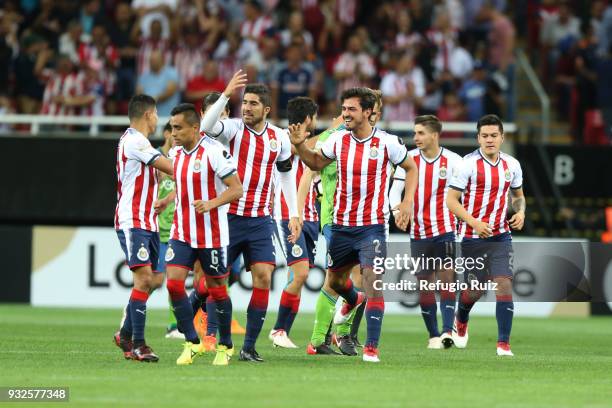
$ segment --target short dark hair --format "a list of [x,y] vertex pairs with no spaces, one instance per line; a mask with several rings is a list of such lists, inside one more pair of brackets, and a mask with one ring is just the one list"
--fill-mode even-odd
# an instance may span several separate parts
[[422,115],[416,117],[414,121],[414,125],[421,125],[427,128],[431,131],[440,134],[442,130],[442,125],[439,119],[434,115]]
[[350,88],[342,92],[340,99],[342,104],[346,99],[355,98],[359,98],[362,111],[368,109],[373,110],[376,103],[376,97],[373,92],[369,88],[363,87],[357,87],[353,88]]
[[502,121],[501,120],[497,115],[493,114],[488,114],[483,116],[478,120],[477,125],[477,130],[479,134],[482,126],[494,125],[498,126],[500,133],[504,133]]
[[150,109],[155,108],[156,102],[154,98],[148,95],[144,94],[140,94],[132,97],[129,102],[128,107],[128,117],[130,121],[142,118],[145,112]]
[[[213,104],[220,98],[221,94],[222,93],[214,91],[209,93],[203,98],[202,102],[202,106],[201,110],[204,112],[209,106]],[[229,113],[230,109],[229,102],[225,104],[224,110]]]
[[199,124],[200,120],[199,114],[198,114],[194,105],[190,103],[181,103],[173,108],[171,112],[171,116],[182,114],[189,125]]
[[170,122],[169,120],[165,125],[163,129],[164,133],[166,131],[171,131],[172,129]]
[[309,115],[312,119],[318,110],[318,106],[315,101],[308,97],[295,97],[288,101],[287,108],[288,121],[290,125],[291,124],[303,123]]
[[265,84],[259,83],[249,84],[245,86],[244,94],[250,93],[258,96],[261,103],[266,107],[271,107],[271,98],[269,88]]

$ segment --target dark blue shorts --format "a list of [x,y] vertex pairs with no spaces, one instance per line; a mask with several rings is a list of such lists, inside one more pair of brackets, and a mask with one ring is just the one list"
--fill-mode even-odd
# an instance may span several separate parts
[[374,265],[374,258],[386,258],[386,229],[383,224],[357,227],[351,227],[336,225],[334,223],[328,250],[328,266],[331,271],[335,271],[339,269],[358,264],[363,268],[372,268]]
[[196,259],[200,261],[205,275],[214,278],[223,278],[229,275],[226,265],[225,248],[193,248],[188,244],[182,241],[170,239],[168,243],[168,247],[165,255],[166,267],[177,267],[189,270],[192,270]]
[[131,229],[119,230],[116,231],[122,249],[126,258],[126,262],[131,270],[144,266],[150,266],[154,272],[157,272],[159,255],[159,248],[160,242],[158,233],[142,229],[132,228]]
[[411,257],[416,258],[420,257],[426,261],[422,262],[420,270],[415,274],[429,274],[445,268],[442,268],[448,258],[450,262],[454,262],[456,251],[455,234],[452,232],[430,238],[420,239],[414,239],[410,241]]
[[476,264],[480,259],[483,268],[476,267],[465,271],[465,278],[466,282],[474,280],[485,281],[491,278],[502,277],[513,278],[513,261],[514,255],[510,233],[504,233],[496,236],[484,239],[475,238],[471,239],[464,238],[461,243],[461,257],[464,261],[470,258],[476,260]]
[[289,222],[288,220],[276,220],[279,243],[283,249],[288,266],[301,261],[308,261],[310,267],[314,267],[314,260],[316,253],[316,243],[318,239],[318,223],[314,222],[304,221],[302,229],[302,233],[295,244],[290,243],[287,238],[291,234],[288,226]]
[[263,263],[276,265],[276,259],[274,243],[274,238],[276,227],[274,222],[271,217],[267,216],[255,218],[256,217],[246,217],[230,214],[228,214],[229,238],[230,245],[227,248],[227,260],[228,264],[232,264],[239,255],[243,254],[244,260],[250,265],[258,263]]

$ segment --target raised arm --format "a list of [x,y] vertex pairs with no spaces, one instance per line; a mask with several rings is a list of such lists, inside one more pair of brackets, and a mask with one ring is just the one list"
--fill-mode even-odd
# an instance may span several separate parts
[[200,129],[212,137],[218,137],[224,130],[222,122],[219,119],[226,105],[234,91],[246,85],[247,79],[247,75],[242,73],[242,70],[238,70],[234,75],[228,84],[222,95],[219,98],[208,110],[202,119]]
[[334,160],[326,157],[320,152],[308,147],[305,143],[308,133],[306,130],[306,123],[297,124],[289,125],[289,134],[291,142],[295,148],[296,152],[305,164],[311,169],[315,171],[320,171]]

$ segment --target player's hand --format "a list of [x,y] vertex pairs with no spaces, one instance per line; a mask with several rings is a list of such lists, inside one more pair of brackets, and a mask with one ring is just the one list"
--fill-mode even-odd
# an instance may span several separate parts
[[223,93],[227,98],[231,97],[235,90],[245,86],[247,82],[247,74],[242,72],[242,70],[238,70],[233,76],[226,87]]
[[167,207],[169,203],[170,202],[165,199],[159,199],[154,202],[154,209],[155,213],[159,214],[163,212]]
[[478,234],[479,238],[488,238],[492,236],[492,230],[488,223],[478,220],[477,219],[472,227],[475,231]]
[[298,217],[293,217],[289,220],[288,227],[291,233],[290,234],[287,238],[287,239],[290,243],[295,244],[301,233],[302,227],[301,225]]
[[303,143],[306,139],[309,134],[306,130],[306,123],[295,124],[289,125],[288,129],[289,133],[290,140],[292,144],[297,146]]
[[515,230],[520,230],[523,228],[525,216],[524,212],[521,211],[514,214],[509,221],[510,227]]
[[406,231],[411,219],[412,213],[412,209],[413,205],[412,201],[408,201],[404,200],[399,205],[392,209],[395,219],[396,226],[402,231]]
[[209,202],[207,201],[200,200],[196,200],[192,202],[192,204],[195,208],[196,212],[201,213],[199,214],[205,213],[211,210],[212,208]]

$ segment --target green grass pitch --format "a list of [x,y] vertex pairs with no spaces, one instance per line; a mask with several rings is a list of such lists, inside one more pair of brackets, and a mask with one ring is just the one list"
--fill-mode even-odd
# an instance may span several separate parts
[[[299,314],[291,337],[302,347],[298,350],[273,349],[266,336],[276,316],[269,314],[257,347],[266,363],[256,365],[233,360],[228,367],[212,367],[212,354],[197,358],[192,366],[178,367],[174,363],[181,350],[181,341],[163,338],[168,311],[152,310],[148,313],[147,340],[161,358],[157,365],[125,361],[111,340],[121,314],[119,310],[38,308],[0,305],[0,386],[70,386],[70,403],[44,403],[37,406],[128,407],[427,407],[437,408],[454,407],[551,407],[612,407],[612,320],[605,318],[587,318],[515,319],[512,336],[513,358],[500,358],[495,355],[496,323],[493,317],[473,317],[470,324],[470,341],[467,349],[427,350],[425,332],[420,316],[386,315],[384,321],[381,348],[381,363],[377,365],[362,362],[360,357],[330,356],[307,356],[304,352],[314,317],[310,314]],[[243,324],[246,316],[242,312],[236,315]],[[235,344],[242,344],[242,336],[235,336]],[[10,406],[35,406],[28,402]]]

